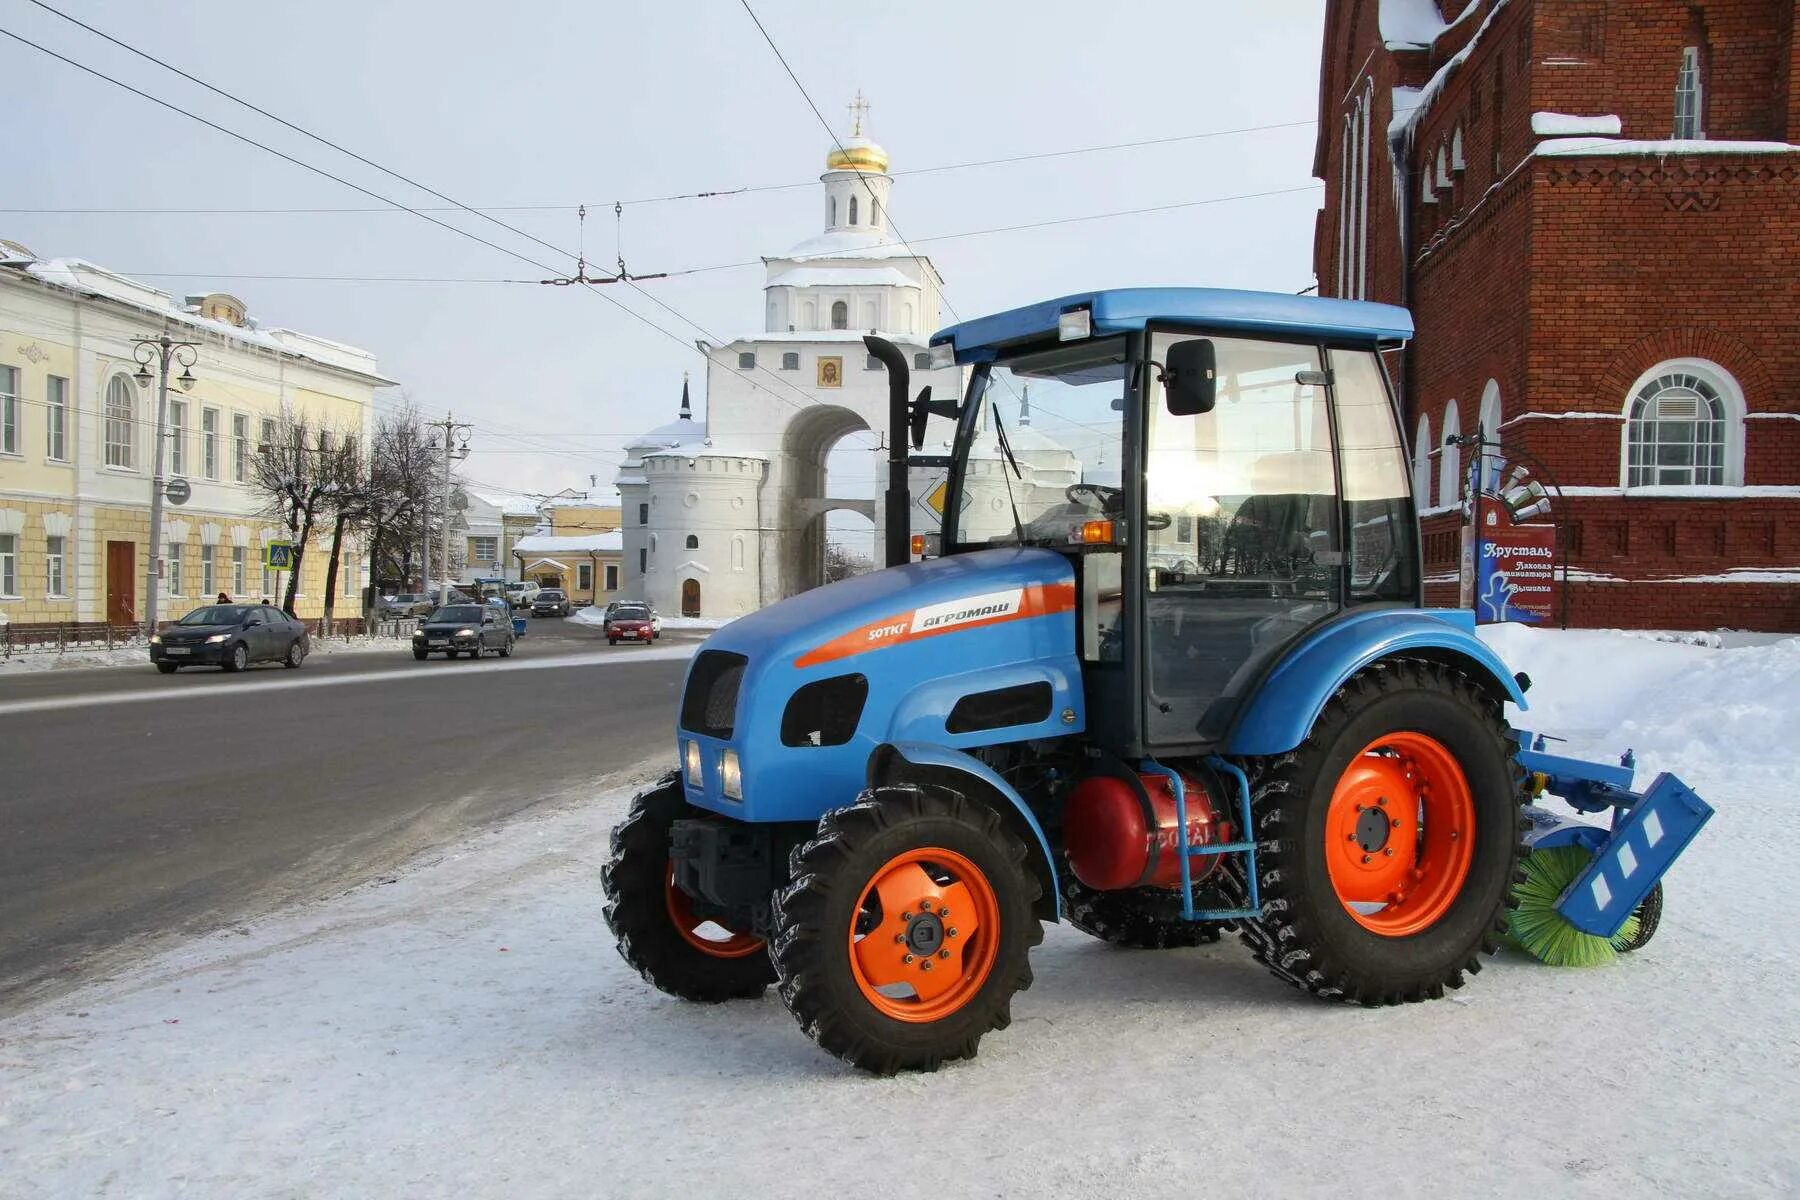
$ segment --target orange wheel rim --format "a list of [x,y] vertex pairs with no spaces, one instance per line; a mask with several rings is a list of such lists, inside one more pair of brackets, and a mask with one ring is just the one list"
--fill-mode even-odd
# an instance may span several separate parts
[[1349,762],[1334,788],[1326,818],[1325,861],[1335,893],[1349,915],[1364,928],[1387,937],[1402,937],[1422,932],[1442,918],[1455,903],[1469,872],[1474,849],[1475,809],[1468,781],[1454,755],[1437,739],[1415,731],[1389,733],[1369,744]]
[[881,1013],[900,1021],[919,1024],[941,1019],[965,1007],[985,985],[996,960],[1001,929],[998,899],[986,876],[965,856],[943,848],[925,847],[895,856],[874,873],[853,919],[849,936],[850,963],[854,979],[864,998]]
[[[666,879],[665,892],[666,908],[673,924],[680,936],[693,947],[710,956],[728,959],[740,958],[762,951],[766,945],[762,939],[728,929],[709,918],[700,918],[694,911],[691,897],[675,883],[672,863]],[[722,931],[725,936],[710,936],[705,930],[709,927]]]

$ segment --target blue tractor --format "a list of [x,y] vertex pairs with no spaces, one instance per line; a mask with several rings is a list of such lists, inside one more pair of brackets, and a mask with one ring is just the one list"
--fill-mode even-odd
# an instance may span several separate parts
[[[878,1074],[971,1056],[1032,978],[1028,955],[1050,920],[1129,948],[1193,946],[1234,927],[1270,972],[1321,997],[1378,1006],[1429,999],[1462,985],[1504,936],[1522,858],[1536,844],[1579,848],[1576,876],[1556,898],[1556,918],[1593,937],[1616,937],[1710,810],[1675,780],[1633,793],[1630,768],[1565,759],[1505,722],[1504,704],[1526,709],[1526,687],[1475,634],[1470,612],[1423,609],[1419,534],[1398,410],[1382,356],[1412,336],[1409,314],[1382,304],[1203,289],[1132,289],[1071,296],[958,325],[933,336],[933,352],[971,369],[963,398],[909,401],[906,356],[879,337],[867,341],[891,376],[888,568],[816,589],[738,619],[711,637],[692,661],[679,707],[676,770],[639,797],[613,835],[605,912],[622,956],[658,989],[699,1002],[758,996],[773,982],[805,1032],[831,1053]],[[947,471],[941,535],[928,559],[908,548],[907,451],[933,416],[955,422],[950,455],[921,461]],[[1615,820],[1604,830],[1527,807],[1546,789]]]

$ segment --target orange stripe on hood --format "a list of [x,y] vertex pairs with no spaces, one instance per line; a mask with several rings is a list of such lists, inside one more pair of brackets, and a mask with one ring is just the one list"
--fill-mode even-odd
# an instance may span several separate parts
[[954,609],[957,604],[981,600],[998,592],[931,605],[924,609],[909,610],[866,624],[803,653],[794,662],[795,668],[805,668],[893,645],[916,641],[927,637],[1071,611],[1076,607],[1075,587],[1072,582],[1024,585],[1020,588],[999,590],[1006,593],[1022,592],[1015,607],[1008,605],[1010,611],[956,621],[953,610],[945,623],[918,628],[919,613]]

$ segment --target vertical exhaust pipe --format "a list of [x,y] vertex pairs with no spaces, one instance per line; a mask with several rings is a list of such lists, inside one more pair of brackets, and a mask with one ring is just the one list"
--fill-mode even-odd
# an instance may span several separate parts
[[905,354],[889,340],[867,334],[863,339],[869,353],[883,363],[888,373],[889,403],[888,450],[888,485],[885,493],[884,566],[891,567],[910,562],[910,497],[908,469],[910,369]]

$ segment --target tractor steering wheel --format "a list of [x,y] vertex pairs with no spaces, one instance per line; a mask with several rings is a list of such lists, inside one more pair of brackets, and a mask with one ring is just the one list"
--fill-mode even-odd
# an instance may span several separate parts
[[1121,489],[1103,485],[1083,482],[1070,485],[1065,488],[1065,498],[1073,504],[1086,506],[1090,501],[1083,496],[1091,498],[1091,502],[1103,512],[1115,512],[1119,510],[1123,493]]

